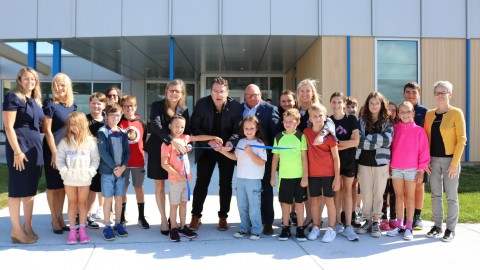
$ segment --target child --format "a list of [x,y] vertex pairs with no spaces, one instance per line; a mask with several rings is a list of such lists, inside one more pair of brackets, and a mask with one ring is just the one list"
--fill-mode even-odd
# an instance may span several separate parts
[[[403,238],[406,240],[413,240],[412,226],[415,208],[415,192],[417,183],[423,183],[424,172],[427,168],[430,161],[430,156],[428,140],[425,130],[421,127],[416,125],[414,121],[415,111],[411,103],[406,101],[401,103],[398,108],[400,118],[401,122],[394,127],[394,136],[391,148],[392,152],[392,158],[390,166],[392,170],[393,185],[396,193],[396,204],[398,219],[398,227],[388,232],[387,236],[397,236],[399,233],[404,232]],[[402,224],[405,203],[407,215],[406,218],[407,222],[404,231]]]
[[[103,219],[103,198],[101,195],[101,176],[97,171],[97,174],[93,177],[88,200],[87,205],[90,214],[87,218],[87,227],[99,229],[99,225],[93,219]],[[104,111],[107,102],[107,98],[104,94],[99,92],[95,92],[90,96],[89,101],[89,106],[90,114],[87,114],[87,118],[89,123],[89,128],[91,135],[96,138],[99,128],[105,124]],[[97,197],[98,201],[98,207],[95,213],[92,212],[96,197]]]
[[[121,117],[121,107],[116,103],[111,103],[106,108],[106,116],[107,124],[100,128],[97,135],[99,142],[99,151],[101,158],[99,169],[101,176],[101,184],[102,194],[104,198],[104,221],[105,227],[103,231],[103,236],[105,240],[110,241],[115,240],[115,234],[121,237],[129,236],[126,230],[121,224],[120,220],[122,207],[122,196],[125,196],[125,172],[130,156],[129,145],[127,135],[117,126]],[[110,215],[112,204],[112,197],[114,197],[115,203],[115,224],[113,230],[110,224]]]
[[99,165],[99,155],[96,140],[90,133],[88,126],[88,121],[84,113],[75,111],[70,114],[66,122],[66,131],[57,148],[56,159],[56,163],[60,174],[63,180],[68,200],[68,216],[70,225],[70,229],[67,241],[67,244],[77,244],[77,225],[74,226],[78,209],[80,226],[78,232],[80,243],[89,243],[90,239],[85,231],[87,214],[87,201],[89,193],[89,188],[93,178]]
[[311,213],[313,221],[313,226],[311,231],[308,236],[308,240],[316,240],[320,232],[320,202],[322,194],[325,198],[328,214],[328,227],[322,239],[322,242],[332,242],[336,236],[335,226],[336,212],[334,201],[335,191],[339,190],[340,186],[340,162],[337,144],[332,135],[326,135],[323,143],[319,145],[312,145],[321,130],[323,129],[327,116],[326,108],[322,105],[318,104],[314,104],[308,109],[309,119],[313,127],[307,127],[304,132],[309,148],[307,152],[308,156],[308,182],[309,192],[312,199]]
[[[143,186],[145,177],[145,160],[144,147],[146,139],[146,126],[145,122],[138,118],[135,113],[137,108],[137,102],[135,97],[130,95],[126,95],[121,98],[121,104],[123,111],[123,117],[118,126],[123,129],[127,134],[130,150],[130,157],[127,168],[125,172],[126,192],[130,182],[130,173],[132,176],[132,181],[136,197],[138,209],[138,225],[143,229],[149,229],[150,225],[146,220],[144,214],[144,208],[145,204],[144,195],[144,190]],[[125,220],[126,196],[124,196],[122,206],[121,222]]]
[[[357,169],[357,165],[355,160],[356,148],[359,142],[359,134],[358,121],[355,115],[349,115],[345,113],[346,99],[345,95],[340,92],[336,92],[331,95],[330,103],[333,115],[330,117],[335,124],[336,128],[336,135],[339,140],[338,146],[340,162],[340,176],[341,184],[339,190],[335,192],[335,205],[337,217],[337,221],[335,224],[335,233],[341,232],[345,236],[351,241],[357,241],[358,237],[351,226],[356,217],[353,205],[352,191],[354,184],[354,180]],[[355,193],[358,191],[355,189]]]
[[[265,149],[253,148],[249,145],[259,145],[264,146],[259,120],[253,115],[248,115],[242,122],[241,130],[243,137],[238,143],[235,153],[224,151],[220,152],[232,160],[237,160],[237,203],[241,220],[239,231],[234,234],[235,238],[242,238],[251,230],[250,240],[255,240],[259,239],[263,229],[260,206],[261,200],[262,180],[265,169],[265,165],[267,158],[267,154]],[[243,151],[238,148],[244,148]]]
[[[161,147],[161,166],[168,172],[169,188],[170,214],[171,229],[169,237],[172,242],[180,242],[180,235],[192,239],[198,235],[187,227],[185,224],[186,217],[187,191],[188,193],[187,181],[191,179],[190,167],[189,162],[188,155],[174,150],[172,145],[166,145],[164,142]],[[196,141],[204,141],[215,140],[219,145],[223,145],[223,142],[221,138],[215,136],[205,135],[191,136],[183,134],[186,122],[185,118],[181,116],[173,116],[168,127],[171,131],[171,136],[175,139],[183,140],[185,148],[189,142]],[[177,210],[179,211],[180,223],[180,229],[178,228],[177,221]]]
[[[394,188],[393,183],[391,177],[388,177],[387,183],[385,191],[383,195],[382,220],[380,225],[380,229],[384,231],[389,231],[393,229],[397,228],[396,209],[395,202],[396,202]],[[393,120],[393,124],[396,125],[398,122],[397,112],[397,108],[396,104],[389,100],[388,105],[388,109],[391,115],[391,119]],[[390,220],[388,220],[387,212],[387,208],[389,208],[389,212]],[[391,173],[389,175],[391,176]]]
[[383,194],[387,183],[390,158],[390,147],[393,136],[393,127],[385,98],[380,92],[372,92],[368,96],[365,102],[363,113],[359,120],[360,134],[360,142],[356,154],[358,161],[358,176],[362,194],[363,206],[362,212],[365,217],[366,221],[356,232],[360,234],[364,234],[370,231],[372,237],[378,238],[382,235],[379,226],[380,219],[382,214],[383,198]]
[[306,241],[303,224],[304,220],[304,203],[307,199],[308,172],[307,149],[306,139],[302,132],[297,131],[297,127],[300,123],[300,114],[298,109],[292,108],[284,112],[283,117],[283,122],[285,131],[276,135],[274,141],[274,147],[284,147],[292,149],[276,149],[272,150],[273,155],[271,177],[271,185],[276,187],[276,173],[279,162],[281,160],[279,168],[279,195],[278,195],[282,210],[282,231],[278,239],[285,242],[291,235],[289,223],[291,204],[295,203],[297,218],[297,224],[296,235],[297,241]]

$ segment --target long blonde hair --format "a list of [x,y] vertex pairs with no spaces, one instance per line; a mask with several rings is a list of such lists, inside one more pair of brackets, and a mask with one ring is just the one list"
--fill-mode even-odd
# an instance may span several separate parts
[[19,70],[16,81],[16,88],[14,92],[21,100],[26,101],[26,98],[25,91],[22,86],[21,82],[21,78],[25,72],[29,72],[30,73],[35,77],[36,81],[34,89],[32,91],[31,96],[40,107],[42,106],[42,99],[41,101],[42,96],[41,91],[39,77],[37,72],[33,69],[29,67],[24,67]]
[[299,106],[300,102],[298,92],[300,87],[306,85],[308,85],[312,92],[312,104],[320,104],[320,96],[318,93],[316,88],[317,80],[309,79],[305,79],[298,83],[297,88],[297,106]]
[[62,73],[57,73],[52,80],[52,90],[53,102],[57,104],[61,102],[60,101],[58,97],[56,97],[55,93],[55,89],[58,87],[57,82],[61,80],[63,80],[65,84],[66,90],[66,94],[65,107],[69,107],[73,105],[74,101],[74,97],[71,79],[66,74]]
[[[66,129],[65,133],[63,137],[66,141],[68,146],[72,146],[75,140],[78,146],[87,141],[92,136],[89,129],[89,125],[88,120],[83,112],[75,111],[68,116],[66,123]],[[78,134],[76,136],[71,130],[72,124],[76,126],[78,130]]]

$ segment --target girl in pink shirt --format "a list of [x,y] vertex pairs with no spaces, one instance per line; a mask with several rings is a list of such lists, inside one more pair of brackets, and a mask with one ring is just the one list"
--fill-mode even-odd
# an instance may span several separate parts
[[[396,205],[397,221],[398,227],[388,232],[387,235],[393,237],[402,233],[405,240],[413,240],[412,225],[415,207],[414,203],[416,183],[422,183],[424,172],[427,168],[430,159],[427,135],[422,127],[416,125],[414,120],[415,111],[413,105],[409,102],[402,102],[398,107],[398,114],[401,121],[394,128],[394,136],[391,148],[392,154],[390,166],[392,170],[392,176],[396,199]],[[407,215],[406,220],[407,220],[405,228],[403,228],[404,208],[405,205]]]

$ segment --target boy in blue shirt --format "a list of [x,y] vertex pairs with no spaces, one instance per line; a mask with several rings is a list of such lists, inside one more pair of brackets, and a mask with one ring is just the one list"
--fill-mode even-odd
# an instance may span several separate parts
[[[127,135],[117,126],[121,118],[121,106],[115,103],[106,106],[106,124],[99,129],[97,137],[98,139],[98,146],[100,157],[99,173],[101,174],[101,184],[102,194],[104,198],[104,221],[105,227],[103,231],[103,235],[104,239],[110,241],[115,240],[115,234],[121,237],[125,237],[129,235],[121,224],[122,196],[126,196],[125,183],[125,172],[130,156],[129,145]],[[112,197],[114,197],[115,203],[115,224],[113,228],[110,225],[110,215],[112,203]]]

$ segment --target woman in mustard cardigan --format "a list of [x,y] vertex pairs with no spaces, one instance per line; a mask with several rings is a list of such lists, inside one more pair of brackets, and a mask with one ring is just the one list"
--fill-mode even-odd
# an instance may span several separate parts
[[428,111],[426,115],[424,127],[428,137],[430,148],[431,161],[429,167],[431,173],[430,177],[432,208],[432,212],[434,221],[434,225],[430,231],[425,236],[431,238],[438,236],[442,233],[443,212],[443,203],[442,199],[443,189],[444,187],[448,203],[446,229],[442,239],[445,242],[450,242],[455,237],[455,228],[458,221],[459,210],[458,195],[458,190],[460,170],[460,160],[467,140],[466,135],[466,128],[464,115],[461,109],[451,106],[450,103],[453,88],[451,83],[447,81],[440,81],[434,84],[434,91],[435,101],[437,108]]

